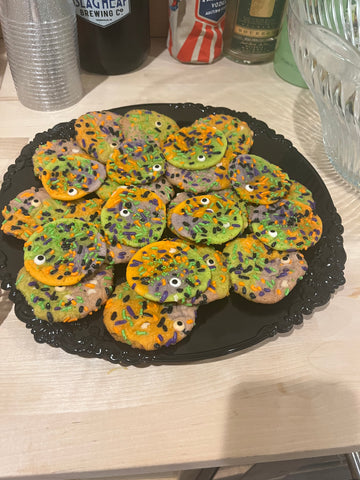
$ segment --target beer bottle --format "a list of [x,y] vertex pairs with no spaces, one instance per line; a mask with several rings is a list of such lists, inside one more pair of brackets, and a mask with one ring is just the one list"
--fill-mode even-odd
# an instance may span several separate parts
[[140,66],[146,58],[150,47],[149,0],[73,0],[76,10],[77,17],[80,64],[83,69],[89,72],[107,75],[115,75],[129,72]]

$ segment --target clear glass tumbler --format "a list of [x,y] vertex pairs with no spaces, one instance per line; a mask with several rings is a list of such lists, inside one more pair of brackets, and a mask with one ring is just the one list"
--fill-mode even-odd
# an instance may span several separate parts
[[360,0],[289,0],[288,19],[289,40],[296,63],[317,104],[321,120],[325,150],[331,162],[337,171],[351,184],[360,190],[360,59],[359,40]]

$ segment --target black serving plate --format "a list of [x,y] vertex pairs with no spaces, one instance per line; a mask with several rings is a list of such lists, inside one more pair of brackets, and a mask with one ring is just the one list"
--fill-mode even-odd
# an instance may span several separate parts
[[[31,331],[36,341],[61,348],[67,352],[85,357],[98,357],[117,364],[143,366],[151,364],[171,364],[197,361],[217,357],[245,349],[279,333],[287,332],[303,321],[303,315],[310,314],[314,309],[327,303],[335,290],[345,282],[343,271],[346,259],[342,238],[343,228],[329,193],[321,178],[310,164],[293,146],[290,141],[277,134],[264,123],[244,113],[236,112],[229,109],[187,103],[183,104],[154,104],[130,106],[112,109],[120,115],[133,108],[148,108],[167,115],[175,119],[181,127],[190,124],[198,118],[214,113],[229,114],[247,122],[254,132],[254,144],[251,152],[264,157],[284,169],[292,179],[299,181],[312,191],[324,228],[321,241],[304,253],[310,267],[304,278],[287,297],[275,305],[263,305],[250,302],[232,292],[228,298],[199,307],[196,325],[189,337],[177,345],[151,352],[138,350],[113,340],[103,325],[102,310],[77,322],[66,324],[50,324],[35,317],[33,312],[15,286],[16,276],[23,263],[23,242],[7,235],[0,233],[0,277],[2,288],[10,290],[9,297],[15,304],[15,313]],[[14,165],[10,166],[5,176],[0,194],[0,210],[22,190],[42,184],[34,177],[32,166],[32,156],[38,145],[57,138],[69,138],[74,135],[74,121],[57,125],[46,132],[37,134],[32,142],[24,147]],[[120,265],[116,267],[116,282],[124,280],[125,267]]]

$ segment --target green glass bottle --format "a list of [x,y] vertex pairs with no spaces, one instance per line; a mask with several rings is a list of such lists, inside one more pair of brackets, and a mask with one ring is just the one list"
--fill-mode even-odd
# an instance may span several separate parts
[[276,46],[274,58],[274,70],[282,79],[292,84],[304,88],[308,88],[300,73],[296,64],[289,42],[288,34],[287,13],[284,17]]
[[237,62],[248,64],[268,62],[273,60],[277,37],[279,33],[282,18],[285,6],[285,0],[227,0],[226,21],[224,31],[224,47],[223,51],[225,56]]

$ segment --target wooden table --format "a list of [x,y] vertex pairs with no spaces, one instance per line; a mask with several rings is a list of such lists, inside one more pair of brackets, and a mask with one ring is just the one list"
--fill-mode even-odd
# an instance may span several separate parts
[[292,141],[295,146],[315,167],[328,187],[345,227],[344,239],[347,256],[345,286],[338,289],[329,303],[306,318],[302,326],[238,354],[194,364],[141,368],[116,366],[99,359],[84,359],[35,342],[31,334],[16,317],[5,292],[1,297],[0,340],[0,478],[43,478],[72,479],[156,473],[155,477],[166,477],[165,472],[204,467],[232,465],[350,452],[360,448],[360,371],[359,367],[360,309],[360,199],[331,167],[324,153],[318,113],[310,92],[288,84],[276,76],[271,63],[257,66],[243,66],[224,59],[207,66],[183,65],[170,57],[162,40],[153,41],[151,55],[142,69],[122,76],[104,77],[83,73],[85,96],[77,105],[63,111],[44,113],[29,110],[19,103],[3,53],[0,64],[2,79],[0,94],[0,175],[15,160],[20,150],[35,134],[63,121],[68,121],[88,111],[147,102],[194,102],[246,111]]

